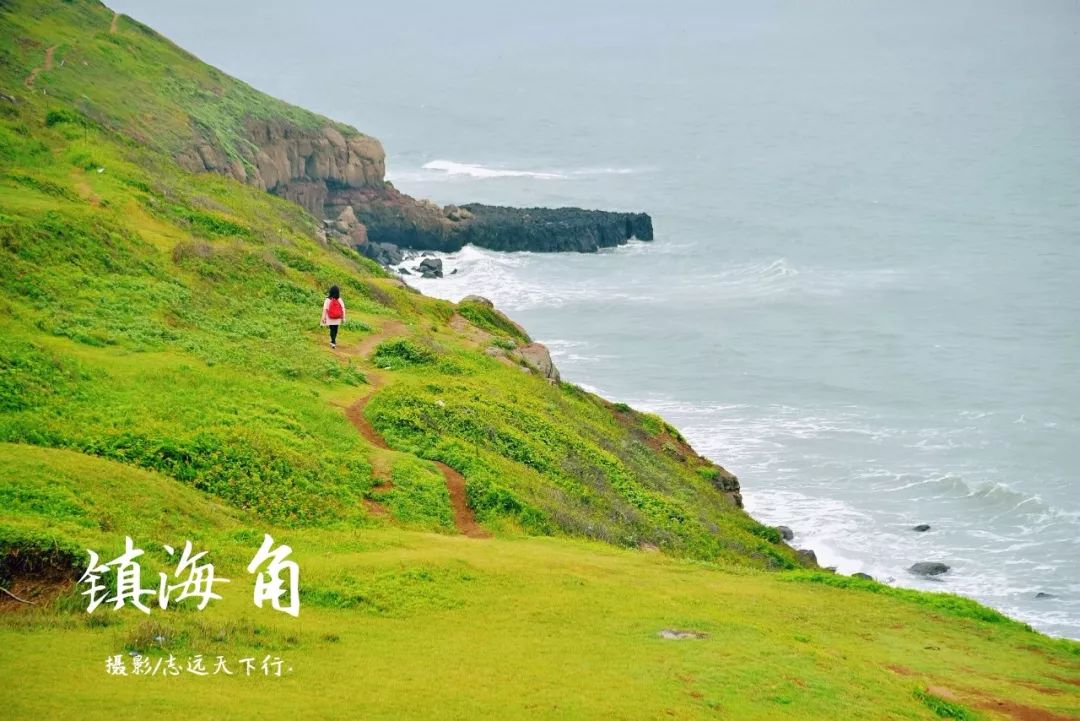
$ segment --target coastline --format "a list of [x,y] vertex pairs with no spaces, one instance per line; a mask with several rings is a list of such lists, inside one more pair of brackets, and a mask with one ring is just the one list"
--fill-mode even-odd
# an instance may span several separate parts
[[[611,374],[626,374],[630,366],[624,365],[635,355],[630,346],[613,353],[608,346],[601,360],[587,352],[588,338],[569,331],[565,325],[551,321],[537,340],[548,345],[565,378],[600,396],[658,414],[674,423],[700,453],[731,468],[740,480],[747,512],[760,522],[772,527],[787,525],[796,533],[789,545],[815,552],[819,566],[836,568],[842,576],[865,573],[890,586],[930,592],[957,593],[990,606],[1053,637],[1080,640],[1080,628],[1073,630],[1075,620],[1061,614],[1057,603],[1070,595],[1047,585],[1019,589],[1008,599],[997,594],[1011,585],[997,573],[980,574],[970,557],[949,547],[964,543],[941,524],[949,525],[948,511],[929,508],[885,522],[863,509],[852,507],[820,490],[825,495],[801,494],[797,502],[791,492],[768,488],[769,470],[747,456],[745,467],[728,451],[719,451],[715,429],[701,427],[697,412],[681,420],[669,400],[648,399],[648,394],[629,395],[611,389]],[[489,250],[466,250],[462,252],[432,254],[444,260],[446,276],[437,280],[405,275],[402,279],[427,294],[451,300],[477,293],[498,299],[501,294],[492,285],[496,276],[487,270],[480,285],[471,283],[467,267],[479,257],[489,257]],[[845,553],[846,545],[862,546],[870,536],[880,538],[880,544],[908,550],[874,560]],[[943,559],[952,567],[944,576],[920,576],[907,570],[914,563]],[[634,244],[604,251],[617,254],[664,253],[664,241],[651,244]],[[931,533],[921,534],[910,529],[925,520],[935,526]],[[505,256],[508,267],[520,269],[520,261],[536,257],[527,254],[515,261],[512,254]],[[553,319],[566,312],[555,306],[548,315]],[[1054,591],[1050,600],[1034,598],[1046,590]],[[503,296],[504,301],[519,291],[509,289]],[[1017,599],[1039,602],[1019,606]],[[512,309],[508,314],[517,321],[519,314]]]

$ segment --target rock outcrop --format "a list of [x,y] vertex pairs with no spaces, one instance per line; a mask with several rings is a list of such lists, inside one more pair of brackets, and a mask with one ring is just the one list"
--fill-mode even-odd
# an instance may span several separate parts
[[564,251],[591,252],[624,244],[631,239],[653,240],[652,220],[646,213],[623,213],[573,208],[515,208],[470,204],[454,210],[468,212],[468,216],[453,223],[450,237],[462,245],[470,244],[495,250],[514,251],[555,252]]
[[518,359],[536,373],[553,383],[558,383],[560,379],[560,373],[551,358],[549,350],[541,343],[534,342],[526,345],[520,346],[511,352],[510,356]]
[[[400,264],[404,260],[405,256],[401,249],[395,245],[388,243],[381,243],[370,241],[355,245],[357,250],[367,257],[382,265],[387,266]],[[404,267],[399,270],[403,274],[411,274]]]
[[939,562],[928,562],[924,561],[913,564],[908,570],[913,574],[927,576],[934,576],[943,574],[949,571],[950,567],[946,564]]
[[385,154],[378,140],[349,128],[328,123],[319,128],[305,128],[281,119],[251,119],[244,123],[244,135],[231,154],[221,147],[208,141],[186,150],[176,158],[180,165],[194,172],[210,171],[229,175],[242,182],[267,190],[299,204],[318,218],[325,217],[324,208],[335,190],[353,188],[369,188],[380,190],[384,187]]
[[439,278],[443,277],[443,263],[441,259],[435,258],[424,258],[420,263],[416,270],[425,278]]
[[[720,466],[714,466],[714,471],[710,479],[711,484],[718,490],[727,495],[738,508],[743,508],[743,500],[741,494],[741,486],[736,476]],[[689,449],[689,445],[685,446]]]
[[[469,244],[501,251],[590,252],[627,243],[629,239],[653,240],[652,220],[646,213],[628,213],[568,208],[515,208],[474,204],[439,206],[430,201],[411,198],[385,181],[385,152],[377,139],[328,121],[320,127],[307,127],[282,119],[249,119],[243,123],[243,134],[226,149],[218,139],[201,141],[177,155],[178,162],[188,170],[217,172],[276,194],[298,204],[320,219],[336,219],[338,232],[354,238],[353,244],[364,254],[383,263],[387,256],[382,245],[421,250],[456,251]],[[381,246],[364,249],[368,242]]]

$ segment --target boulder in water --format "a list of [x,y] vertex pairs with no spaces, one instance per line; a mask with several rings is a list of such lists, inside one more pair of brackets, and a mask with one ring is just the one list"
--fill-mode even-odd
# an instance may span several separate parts
[[385,266],[400,264],[404,258],[402,250],[397,246],[391,243],[383,243],[368,241],[354,246],[359,253]]
[[934,576],[944,574],[950,570],[949,566],[940,562],[924,562],[914,563],[908,570],[913,574],[927,576]]
[[429,257],[425,257],[421,262],[417,269],[424,278],[443,278],[443,263],[441,259]]
[[910,529],[916,532],[925,532],[930,530],[931,526],[928,524],[920,524],[915,526]]

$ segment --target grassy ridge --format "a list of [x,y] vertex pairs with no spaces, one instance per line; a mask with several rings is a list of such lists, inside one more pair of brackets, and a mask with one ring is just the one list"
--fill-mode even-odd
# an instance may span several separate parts
[[33,79],[33,90],[45,97],[45,107],[61,114],[74,109],[92,122],[117,131],[171,155],[204,142],[215,146],[237,161],[248,162],[252,149],[245,137],[243,122],[249,118],[283,120],[299,128],[317,129],[330,124],[347,136],[359,134],[355,129],[265,95],[203,63],[141,23],[123,15],[116,20],[116,32],[111,32],[114,13],[100,3],[84,0],[61,0],[54,2],[11,0],[0,5],[0,19],[4,31],[0,36],[0,66],[4,67],[5,85],[10,93],[36,70],[44,67],[48,50],[53,47],[53,72],[40,70]]
[[[0,613],[0,669],[18,671],[21,683],[0,693],[10,718],[114,718],[136,712],[172,717],[240,719],[257,707],[261,718],[396,719],[408,718],[855,719],[1014,718],[997,712],[1001,700],[1051,721],[1080,715],[1079,647],[1034,634],[1012,621],[977,619],[929,594],[882,595],[865,583],[845,589],[806,580],[801,571],[780,573],[725,567],[575,540],[503,538],[483,541],[394,529],[284,529],[226,507],[160,474],[68,451],[0,444],[0,478],[19,478],[18,525],[68,534],[80,544],[111,555],[123,549],[114,528],[133,534],[147,551],[146,569],[164,569],[164,556],[151,545],[193,538],[230,582],[204,612],[181,608],[162,613],[37,610]],[[280,656],[293,671],[284,678],[110,678],[102,670],[105,656],[136,651],[157,658]],[[245,565],[264,531],[290,543],[301,563],[303,604],[300,619],[254,608]],[[664,630],[693,631],[706,637],[671,641],[658,636]],[[75,610],[77,599],[60,605]]]
[[[566,533],[632,546],[645,543],[697,558],[779,567],[793,564],[790,552],[710,486],[704,475],[710,465],[675,439],[662,439],[649,417],[622,412],[568,384],[555,386],[484,355],[489,346],[511,347],[529,337],[502,316],[478,304],[454,305],[410,292],[350,249],[321,244],[313,219],[296,206],[218,175],[186,173],[124,123],[104,122],[46,84],[68,82],[60,62],[80,63],[104,43],[134,43],[128,61],[93,79],[92,97],[132,91],[131,102],[162,137],[171,137],[170,102],[186,112],[199,106],[154,74],[164,72],[204,77],[214,72],[159,37],[129,24],[110,34],[107,10],[95,3],[23,4],[1,14],[8,51],[24,59],[4,65],[4,87],[17,87],[34,48],[60,37],[52,62],[14,102],[0,103],[0,285],[6,343],[0,353],[4,394],[0,441],[66,448],[154,470],[276,523],[298,525],[373,524],[363,500],[374,499],[373,448],[344,421],[342,405],[372,392],[365,375],[377,369],[388,381],[368,406],[369,419],[405,457],[392,472],[418,478],[398,485],[388,500],[393,518],[448,531],[446,502],[424,478],[419,459],[443,460],[466,475],[468,495],[484,522],[507,533]],[[351,313],[344,337],[356,340],[393,321],[405,330],[378,346],[369,361],[352,352],[329,354],[316,324],[322,293],[331,284],[341,285]],[[278,106],[261,95],[254,113]]]
[[[0,670],[23,680],[0,694],[12,717],[112,717],[120,709],[170,717],[202,717],[212,685],[216,717],[245,718],[255,702],[274,699],[265,716],[347,718],[707,718],[871,718],[932,718],[945,711],[994,717],[996,700],[1079,715],[1077,646],[1044,638],[976,603],[798,570],[790,548],[731,503],[723,470],[700,457],[661,418],[609,403],[567,383],[551,384],[499,354],[530,340],[523,330],[479,303],[456,305],[414,294],[354,251],[321,242],[313,219],[297,206],[220,176],[184,173],[170,157],[209,126],[224,144],[247,115],[324,122],[216,72],[128,18],[110,32],[112,13],[96,2],[0,2],[0,91],[16,100],[0,99],[0,553],[0,583],[41,602],[31,607],[0,597]],[[224,600],[199,614],[183,607],[153,614],[99,612],[89,617],[69,577],[91,547],[111,559],[130,534],[147,548],[146,573],[169,569],[159,544],[195,540],[233,582]],[[150,654],[281,653],[295,665],[295,676],[279,680],[182,679],[147,689],[102,675],[103,656],[135,650]],[[266,531],[293,546],[303,571],[301,620],[254,610],[244,566]],[[470,505],[494,539],[475,541],[457,536],[448,488],[432,460],[462,472]],[[338,353],[330,353],[317,322],[325,287],[340,284],[350,312]],[[370,442],[345,412],[363,399],[365,417],[390,447]],[[675,641],[657,637],[664,628],[691,629],[709,637]],[[45,48],[52,48],[53,70],[44,70]]]

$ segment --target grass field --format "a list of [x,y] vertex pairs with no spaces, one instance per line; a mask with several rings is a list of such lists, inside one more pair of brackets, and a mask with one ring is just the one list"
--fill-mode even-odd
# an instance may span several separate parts
[[[249,718],[256,707],[260,718],[548,718],[929,719],[934,698],[972,718],[1068,718],[1080,713],[1080,660],[1075,645],[1045,638],[1001,617],[974,618],[986,609],[915,592],[892,598],[867,581],[846,589],[815,582],[822,574],[768,572],[676,559],[659,553],[624,550],[605,544],[554,538],[475,539],[395,529],[282,529],[260,524],[156,473],[64,450],[0,446],[1,476],[22,479],[24,522],[60,527],[97,551],[116,551],[115,534],[76,520],[125,509],[112,521],[140,539],[177,544],[190,537],[209,550],[219,574],[233,580],[204,612],[180,609],[154,613],[20,609],[0,615],[0,666],[21,680],[6,687],[4,705],[17,718],[116,718],[139,712],[174,718]],[[244,566],[264,530],[292,545],[302,570],[302,609],[298,619],[254,606]],[[105,657],[137,650],[152,657],[281,657],[284,676],[118,677],[105,675]],[[663,630],[698,632],[705,638],[664,639]],[[1001,714],[999,700],[1028,710],[1029,716]]]
[[[0,593],[0,713],[5,718],[411,718],[1056,719],[1080,717],[1080,645],[1043,636],[972,601],[836,576],[809,565],[735,503],[733,476],[698,454],[662,418],[609,402],[568,383],[550,383],[506,354],[530,339],[510,320],[479,302],[456,305],[416,294],[352,249],[320,240],[315,220],[294,204],[218,175],[186,173],[172,161],[177,150],[209,126],[226,145],[248,115],[306,126],[330,121],[271,99],[203,64],[148,29],[89,0],[50,3],[16,0],[0,3],[0,209],[0,587],[23,600]],[[92,548],[105,560],[121,554],[128,535],[147,553],[139,560],[150,583],[175,566],[162,544],[207,551],[224,583],[220,600],[199,612],[190,601],[148,614],[102,607],[88,615],[80,577]],[[301,573],[299,618],[256,606],[247,565],[266,533],[291,546]],[[226,657],[236,673],[238,658],[282,658],[284,676],[114,676],[106,673],[107,656],[153,660]],[[337,351],[331,351],[317,318],[328,285],[340,284],[350,312]]]

